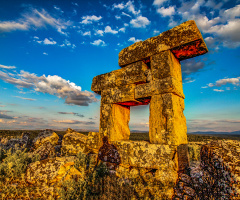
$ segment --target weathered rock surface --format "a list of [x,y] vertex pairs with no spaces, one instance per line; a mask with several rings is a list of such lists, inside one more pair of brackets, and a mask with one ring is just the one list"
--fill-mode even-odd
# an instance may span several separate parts
[[187,132],[186,121],[185,117],[183,113],[184,107],[184,100],[180,97],[171,93],[167,93],[162,95],[156,95],[152,96],[150,106],[149,130],[149,138],[151,143],[160,144],[178,145],[187,143]]
[[46,130],[40,133],[39,134],[33,141],[32,150],[32,154],[36,154],[40,155],[40,159],[43,160],[49,157],[53,157],[56,156],[55,146],[58,145],[59,137],[54,131],[47,129]]
[[176,58],[171,51],[164,51],[160,53],[152,56],[150,58],[151,68],[152,78],[153,80],[157,79],[161,79],[169,77],[173,77],[178,81],[181,83],[182,83],[182,79],[181,66],[179,60],[177,59]]
[[39,146],[40,146],[44,144],[44,143],[48,141],[49,142],[53,145],[57,145],[58,143],[59,137],[54,131],[47,129],[46,130],[40,133],[39,134],[33,141],[33,145],[36,150]]
[[240,200],[240,186],[239,182],[240,178],[240,172],[239,168],[240,162],[240,158],[239,149],[240,145],[239,141],[227,140],[221,140],[217,141],[212,141],[207,144],[201,146],[201,160],[195,164],[195,166],[190,167],[187,172],[179,174],[179,177],[175,188],[175,192],[174,199],[183,199],[187,197],[190,199],[227,199]]
[[182,82],[177,81],[175,78],[171,77],[161,79],[152,81],[149,83],[142,84],[136,85],[135,90],[135,99],[138,101],[142,98],[150,97],[154,95],[156,95],[168,93],[172,93],[179,96],[180,97],[185,98],[184,94],[183,93]]
[[121,164],[124,165],[129,166],[146,168],[153,169],[160,169],[168,165],[176,165],[175,160],[173,160],[175,151],[176,151],[176,147],[170,147],[169,145],[165,145],[151,144],[149,142],[137,141],[115,141],[111,143],[117,148],[121,159]]
[[97,153],[99,148],[101,144],[100,135],[98,132],[89,132],[88,135],[85,135],[81,133],[79,133],[72,129],[68,129],[66,133],[63,138],[61,148],[62,154],[67,155],[77,155],[79,151],[80,152],[86,153],[90,152]]
[[119,87],[119,86],[133,84],[147,81],[147,76],[146,78],[145,72],[148,68],[146,64],[142,61],[140,61],[129,65],[124,68],[119,69],[105,74],[99,75],[93,78],[91,90],[95,92],[99,92],[110,88]]
[[40,185],[44,183],[47,184],[52,184],[56,183],[61,180],[62,181],[64,181],[67,175],[69,176],[71,175],[75,175],[79,176],[81,175],[79,171],[76,170],[78,169],[72,169],[75,161],[76,161],[76,157],[72,156],[68,157],[61,157],[51,158],[40,161],[35,162],[30,164],[27,169],[26,176],[26,181],[32,184],[35,184]]
[[21,149],[28,148],[30,144],[29,135],[29,133],[23,133],[21,138],[10,138],[12,139],[5,138],[1,138],[0,143],[0,147],[5,150],[9,150],[10,149],[15,150],[16,148],[16,147]]
[[102,99],[101,100],[102,103],[107,104],[117,103],[131,101],[135,101],[135,89],[136,85],[134,84],[130,84],[132,85],[124,85],[124,86],[107,89],[102,91],[101,94]]
[[109,141],[124,140],[129,140],[130,132],[129,126],[128,125],[130,118],[130,107],[116,104],[101,104],[100,111],[100,128],[99,130],[101,139],[104,136],[108,136]]
[[64,136],[62,142],[62,152],[63,154],[72,155],[78,155],[76,154],[80,151],[85,153],[88,152],[87,141],[88,137],[86,135],[76,132],[72,131],[68,131]]
[[122,50],[119,54],[119,66],[124,66],[137,61],[142,60],[155,54],[157,54],[163,51],[170,50],[174,53],[175,57],[181,60],[189,58],[196,56],[201,55],[208,52],[207,48],[202,38],[201,34],[193,20],[185,22],[180,25],[160,34],[160,35],[148,39],[144,41],[137,42],[130,46]]

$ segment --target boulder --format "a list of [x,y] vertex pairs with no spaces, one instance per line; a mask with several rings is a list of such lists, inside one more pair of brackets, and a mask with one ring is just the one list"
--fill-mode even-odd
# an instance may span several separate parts
[[66,134],[64,136],[62,142],[62,152],[63,154],[72,155],[78,155],[76,154],[80,151],[85,153],[88,152],[89,149],[86,144],[87,144],[87,139],[89,138],[85,135],[72,130],[72,129],[70,130],[68,129]]
[[81,176],[81,174],[75,167],[74,169],[74,164],[76,160],[76,156],[70,156],[68,157],[59,157],[51,158],[40,161],[35,162],[28,165],[27,170],[25,176],[26,181],[29,183],[38,185],[45,184],[51,184],[55,185],[55,184],[70,178],[70,177],[75,176]]
[[33,141],[33,147],[36,149],[40,146],[44,144],[44,143],[48,141],[49,142],[53,145],[57,145],[58,143],[59,137],[54,131],[47,129],[46,130],[40,133],[39,134]]
[[32,154],[39,154],[40,156],[40,160],[41,160],[45,159],[49,157],[53,157],[56,155],[55,151],[55,147],[58,143],[59,137],[56,133],[51,130],[46,129],[46,130],[40,133],[39,134],[33,141],[32,150]]

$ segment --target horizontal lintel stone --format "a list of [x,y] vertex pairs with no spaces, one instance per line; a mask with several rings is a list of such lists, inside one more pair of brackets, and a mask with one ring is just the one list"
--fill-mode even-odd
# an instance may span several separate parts
[[110,88],[102,91],[101,94],[101,102],[105,104],[119,103],[122,102],[135,101],[134,92],[135,94],[135,89],[136,85],[134,84],[130,84],[132,85],[125,85],[121,87]]
[[91,90],[95,92],[99,92],[106,89],[111,88],[113,88],[117,86],[121,86],[136,83],[142,82],[146,82],[147,80],[147,76],[146,78],[145,72],[148,68],[146,64],[142,61],[138,61],[140,62],[133,63],[125,67],[105,74],[99,75],[93,78]]
[[157,36],[148,39],[144,41],[139,41],[128,47],[123,49],[119,54],[119,66],[123,67],[129,64],[137,61],[146,59],[146,58],[164,51],[168,50],[172,50],[177,59],[182,60],[204,54],[208,52],[207,46],[206,45],[199,30],[196,25],[195,20],[190,20],[179,25],[169,30],[164,32]]

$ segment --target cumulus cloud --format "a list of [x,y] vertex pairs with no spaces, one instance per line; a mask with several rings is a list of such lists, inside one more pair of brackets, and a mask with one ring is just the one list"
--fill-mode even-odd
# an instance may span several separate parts
[[22,17],[14,21],[1,21],[0,24],[0,33],[3,32],[9,32],[18,30],[22,31],[26,31],[32,29],[43,28],[47,28],[47,26],[50,26],[56,29],[59,33],[64,34],[66,34],[63,30],[68,28],[72,23],[71,21],[67,21],[58,16],[57,18],[52,17],[48,12],[43,9],[39,11],[40,10],[29,8],[30,11],[26,13],[22,14]]
[[98,35],[103,36],[104,32],[105,31],[99,30],[98,29],[95,33],[95,35]]
[[128,41],[135,43],[136,42],[143,41],[140,39],[136,39],[135,37],[131,37],[131,39],[130,37]]
[[130,22],[131,25],[135,28],[144,28],[151,23],[148,19],[148,18],[142,16],[138,16],[136,19],[132,19]]
[[102,19],[102,17],[100,16],[98,17],[94,15],[90,16],[83,16],[82,18],[82,22],[80,23],[85,24],[93,24],[91,23],[96,22]]
[[154,0],[153,5],[156,6],[160,6],[165,2],[168,0]]
[[0,68],[5,69],[15,69],[16,67],[15,66],[11,66],[1,65],[0,63]]
[[[216,87],[220,87],[224,85],[231,84],[235,86],[239,86],[240,84],[240,77],[236,77],[238,78],[226,78],[217,80],[215,83],[210,83],[206,85],[208,86],[204,86],[201,88]],[[216,89],[214,89],[214,91],[221,92],[220,90]],[[228,90],[230,90],[229,86],[227,89]]]
[[128,1],[126,4],[122,3],[116,4],[115,2],[114,5],[113,3],[112,10],[117,9],[122,10],[124,9],[134,15],[138,15],[140,12],[140,10],[137,11],[134,4],[133,5],[134,1]]
[[167,16],[171,16],[175,14],[175,8],[172,6],[171,6],[167,8],[162,7],[157,9],[157,12],[163,16],[166,17]]
[[47,39],[49,38],[45,38],[44,40],[39,43],[41,43],[47,45],[54,45],[58,43],[51,38]]
[[111,30],[113,29],[109,26],[106,26],[104,32],[107,33],[117,34],[119,32],[115,30]]
[[221,79],[216,81],[215,86],[218,86],[219,87],[223,85],[230,84],[237,85],[238,86],[240,82],[240,77],[236,77],[238,78],[231,78]]
[[[14,73],[16,74],[9,73],[5,73],[1,71],[0,72],[0,79],[8,83],[14,84],[15,85],[19,88],[25,88],[32,89],[37,92],[45,93],[57,96],[58,97],[64,99],[66,104],[84,106],[88,106],[90,102],[91,103],[97,100],[94,95],[93,93],[86,91],[82,91],[80,86],[78,86],[74,83],[64,79],[63,78],[56,75],[50,76],[52,75],[44,76],[46,75],[38,76],[33,73],[31,73],[21,70],[20,73]],[[24,98],[22,99],[31,100],[28,98]],[[21,98],[23,97],[19,97],[17,98]]]
[[[217,45],[221,45],[225,47],[231,48],[235,48],[240,46],[240,34],[238,34],[240,30],[240,18],[239,20],[240,12],[240,5],[237,5],[231,8],[227,9],[223,9],[223,3],[216,4],[214,1],[208,1],[205,4],[204,1],[192,1],[190,2],[182,2],[181,6],[177,8],[177,13],[182,19],[182,21],[191,20],[195,20],[198,27],[204,34],[208,34],[208,39],[212,47]],[[201,13],[202,9],[200,7],[207,10],[212,10],[210,15],[206,15]]]
[[99,39],[97,40],[96,40],[93,42],[91,42],[92,45],[97,46],[107,46],[105,42],[103,40]]

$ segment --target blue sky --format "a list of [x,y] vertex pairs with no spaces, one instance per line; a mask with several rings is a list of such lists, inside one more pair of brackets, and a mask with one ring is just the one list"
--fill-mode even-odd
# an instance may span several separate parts
[[[170,1],[165,0],[119,1],[101,1],[95,0],[84,1],[56,0],[42,1],[38,0],[18,1],[0,1],[0,122],[0,129],[65,129],[69,127],[76,129],[98,129],[99,124],[100,96],[95,94],[91,90],[91,84],[94,76],[118,69],[118,53],[124,48],[140,40],[155,36],[188,20],[195,20],[209,49],[207,54],[181,62],[183,78],[183,86],[185,97],[185,115],[187,120],[188,132],[201,131],[235,131],[240,130],[240,33],[240,1],[225,0],[221,1],[209,0],[186,1],[182,0]],[[135,130],[148,130],[149,115],[148,106],[131,107],[130,129]]]

